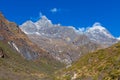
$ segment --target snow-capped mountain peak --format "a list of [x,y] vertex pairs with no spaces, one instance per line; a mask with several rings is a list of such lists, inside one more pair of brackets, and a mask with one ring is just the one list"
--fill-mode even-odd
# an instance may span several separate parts
[[94,23],[92,27],[88,28],[87,31],[87,32],[91,31],[89,32],[93,31],[98,30],[102,32],[107,29],[104,28],[106,27],[103,27],[100,23],[96,22],[97,23]]
[[117,42],[117,39],[111,35],[111,33],[104,27],[100,25],[102,24],[98,23],[95,23],[94,25],[86,30],[86,34],[91,40],[101,44],[105,44],[110,45],[115,44],[113,43]]
[[41,18],[35,23],[40,22],[47,22],[52,24],[51,20],[50,20],[45,16],[41,16]]
[[92,27],[90,28],[94,30],[97,29],[98,29],[102,31],[102,30],[106,30],[105,29],[99,22],[95,22],[97,23],[94,23]]
[[41,16],[41,18],[36,22],[35,23],[36,27],[37,25],[37,29],[40,29],[42,27],[49,27],[53,26],[52,21],[51,23],[51,19],[50,21],[46,16]]
[[101,23],[95,22],[97,23],[94,23],[92,27],[88,28],[86,31],[87,33],[91,33],[93,35],[100,34],[102,36],[103,35],[109,38],[114,38],[107,29],[100,24]]

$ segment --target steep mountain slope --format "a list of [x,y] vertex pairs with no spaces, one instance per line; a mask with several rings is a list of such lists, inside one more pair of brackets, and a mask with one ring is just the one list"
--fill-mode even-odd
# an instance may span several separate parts
[[51,76],[54,71],[64,66],[65,65],[61,63],[55,59],[43,49],[39,47],[30,41],[28,37],[22,32],[16,24],[5,19],[1,12],[0,15],[0,80],[40,80],[38,79],[43,80],[47,79],[49,80],[53,77]]
[[119,80],[120,78],[120,42],[108,48],[99,50],[95,52],[87,54],[83,56],[75,63],[70,67],[62,70],[57,73],[58,76],[56,80]]

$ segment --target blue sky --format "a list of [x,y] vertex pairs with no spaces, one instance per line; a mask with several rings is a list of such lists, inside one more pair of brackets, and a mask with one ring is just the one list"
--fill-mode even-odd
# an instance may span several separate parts
[[92,26],[95,22],[99,22],[105,27],[116,37],[120,36],[120,0],[0,0],[0,11],[5,15],[8,20],[16,22],[19,25],[26,21],[31,19],[34,21],[38,20],[39,18],[39,14],[42,13],[42,14],[47,16],[54,24],[59,23],[63,25],[67,26],[71,25],[77,27],[75,28],[83,27],[87,27]]

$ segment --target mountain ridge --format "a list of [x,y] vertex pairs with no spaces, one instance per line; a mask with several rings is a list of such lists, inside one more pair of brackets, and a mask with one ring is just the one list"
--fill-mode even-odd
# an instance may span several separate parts
[[[77,30],[72,26],[64,26],[53,24],[51,20],[50,20],[45,16],[41,16],[41,19],[37,20],[39,21],[33,22],[29,21],[29,23],[26,23],[26,22],[21,25],[20,26],[21,30],[27,34],[30,40],[47,51],[53,55],[51,56],[53,56],[58,59],[62,62],[67,61],[67,64],[69,64],[75,61],[76,60],[82,55],[91,51],[92,51],[110,46],[118,41],[116,38],[112,37],[112,35],[103,27],[102,27],[100,23],[96,23],[90,28],[85,29],[87,30],[81,31],[81,29]],[[63,47],[68,47],[68,50],[67,48],[65,49],[67,50],[63,49]],[[84,48],[84,49],[82,48],[83,46]],[[81,55],[80,56],[76,56],[79,55]],[[93,46],[90,46],[91,45]]]
[[[103,27],[99,22],[95,22],[92,27],[84,28],[84,31],[83,28],[79,28],[78,30],[73,26],[61,26],[58,24],[53,24],[51,20],[50,20],[44,15],[45,16],[41,16],[41,17],[38,21],[34,22],[30,21],[32,20],[27,20],[31,22],[29,23],[28,24],[32,24],[31,23],[35,25],[34,28],[39,27],[37,26],[41,27],[39,29],[42,27],[49,27],[58,26],[63,27],[72,28],[76,31],[74,32],[82,33],[86,34],[86,32],[89,32],[93,30],[93,31],[97,29],[98,29],[102,32],[105,33],[107,32],[109,34],[106,34],[107,36],[113,38],[118,39],[114,37],[113,36],[105,27]],[[21,30],[24,30],[25,33],[25,29],[22,29],[23,26],[24,28],[24,23],[28,23],[26,22],[28,21],[25,22],[21,25],[20,26]],[[39,23],[41,24],[38,24]],[[25,25],[25,27],[26,27],[26,26]],[[106,32],[104,32],[104,31],[105,31]],[[26,24],[26,25],[27,25],[27,24]]]

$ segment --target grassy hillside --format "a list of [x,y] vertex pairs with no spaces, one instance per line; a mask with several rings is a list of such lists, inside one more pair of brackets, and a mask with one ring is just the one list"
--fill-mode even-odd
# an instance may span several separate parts
[[4,55],[7,55],[3,57],[5,58],[0,58],[0,80],[53,80],[52,77],[52,75],[54,71],[59,69],[60,68],[64,66],[60,63],[54,60],[50,60],[48,57],[47,60],[44,56],[42,59],[42,57],[38,60],[37,61],[33,61],[29,60],[29,61],[25,59],[18,53],[11,49],[9,45],[7,43],[3,42],[0,41],[0,48],[4,49],[3,50]]
[[56,73],[58,76],[57,75],[56,80],[119,80],[120,78],[120,42],[106,49],[104,49],[91,53],[89,53],[80,58],[80,60],[75,63],[70,67],[62,70]]

